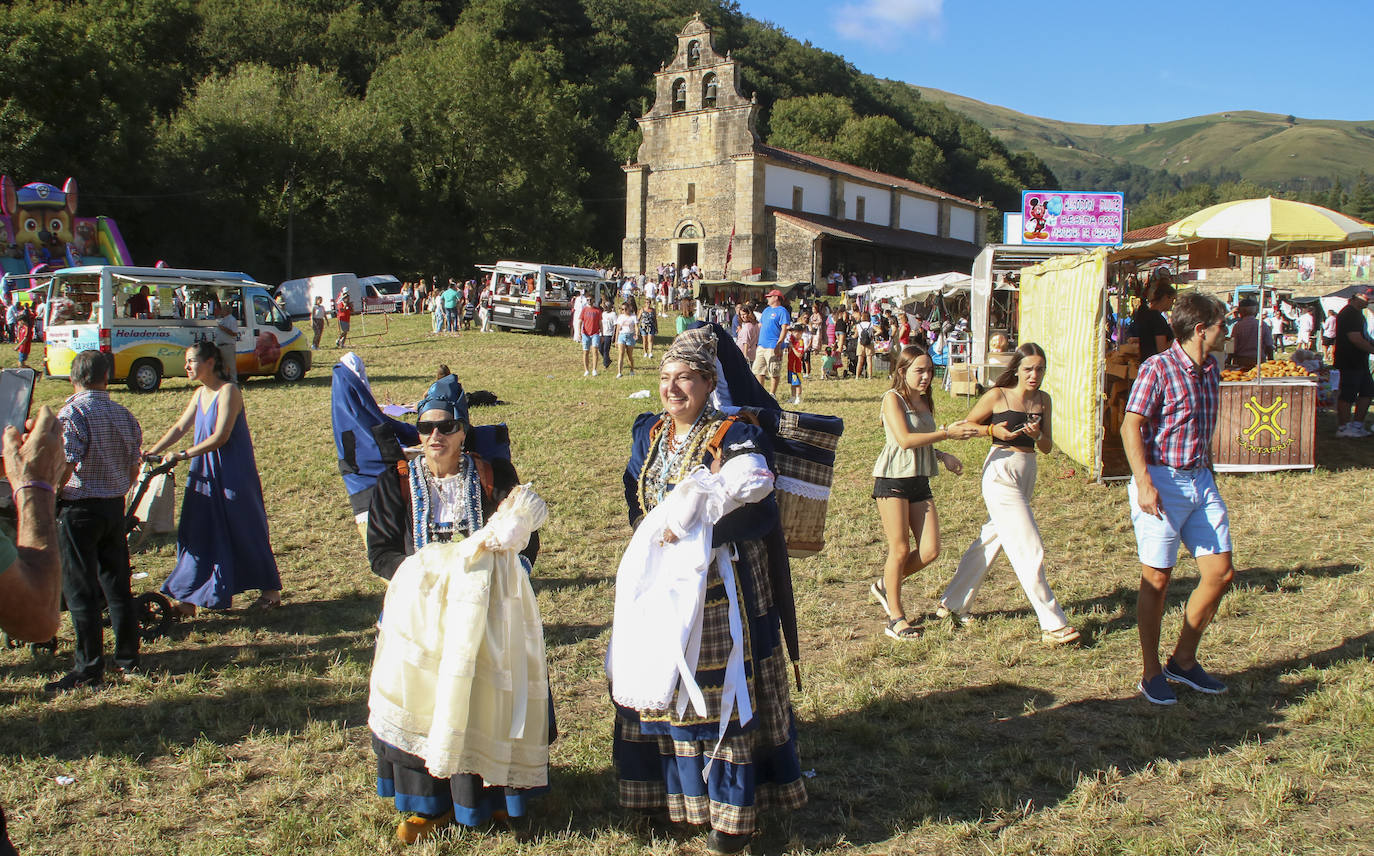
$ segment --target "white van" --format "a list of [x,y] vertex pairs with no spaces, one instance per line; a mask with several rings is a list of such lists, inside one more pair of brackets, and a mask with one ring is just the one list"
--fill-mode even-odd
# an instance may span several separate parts
[[136,392],[155,392],[164,377],[184,376],[185,350],[200,340],[215,341],[218,324],[208,307],[215,302],[228,303],[239,321],[236,364],[238,376],[273,375],[287,381],[300,380],[313,365],[308,341],[276,304],[265,287],[242,273],[230,272],[108,266],[85,266],[55,270],[48,285],[45,362],[49,376],[67,378],[77,352],[95,349],[112,356],[114,369],[111,381],[126,382]]
[[565,334],[571,331],[573,299],[577,290],[583,290],[590,300],[599,301],[604,287],[615,293],[615,285],[607,282],[593,269],[513,261],[501,261],[493,265],[479,265],[491,289],[491,325],[498,329],[530,330],[543,333]]
[[347,287],[357,312],[376,313],[400,312],[402,307],[401,284],[397,278],[388,274],[375,275],[361,278],[352,273],[335,273],[290,280],[278,286],[275,293],[281,298],[288,315],[294,319],[308,318],[315,298],[320,296],[328,311],[333,312],[340,293]]

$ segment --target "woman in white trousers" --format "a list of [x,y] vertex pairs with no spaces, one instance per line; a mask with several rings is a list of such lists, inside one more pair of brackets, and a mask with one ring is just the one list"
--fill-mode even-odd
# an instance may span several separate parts
[[940,600],[937,615],[968,623],[970,610],[989,567],[1000,552],[1005,552],[1039,620],[1043,643],[1057,645],[1078,641],[1080,632],[1070,626],[1045,577],[1043,543],[1030,506],[1037,473],[1036,449],[1048,453],[1052,448],[1050,396],[1040,388],[1047,368],[1046,354],[1037,344],[1027,342],[1018,348],[1008,366],[970,412],[966,422],[983,425],[993,444],[984,465],[981,487],[990,518],[963,555],[954,576]]

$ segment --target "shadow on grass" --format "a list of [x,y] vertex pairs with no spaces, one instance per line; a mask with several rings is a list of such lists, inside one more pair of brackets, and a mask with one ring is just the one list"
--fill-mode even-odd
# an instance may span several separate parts
[[[791,831],[813,849],[878,843],[927,820],[977,821],[1028,805],[1041,808],[1057,804],[1072,792],[1080,776],[1089,778],[1113,768],[1128,776],[1159,760],[1182,761],[1224,751],[1246,740],[1271,738],[1281,726],[1285,709],[1299,703],[1319,686],[1315,678],[1283,683],[1280,676],[1311,666],[1321,668],[1371,657],[1373,631],[1314,654],[1278,661],[1224,676],[1232,691],[1216,698],[1180,689],[1180,704],[1159,709],[1136,697],[1085,700],[1051,708],[1055,697],[1046,690],[1002,683],[878,702],[865,709],[801,727],[805,767],[814,766],[818,775],[808,782],[812,805],[790,821]],[[764,837],[755,853],[783,852],[786,843]]]
[[544,636],[547,647],[572,645],[588,639],[595,638],[610,628],[610,623],[592,624],[563,624],[549,623],[544,625]]
[[[1074,613],[1092,615],[1098,612],[1114,617],[1103,622],[1089,617],[1080,626],[1094,637],[1135,627],[1138,586],[1123,586],[1095,597],[1066,604],[1066,608]],[[1340,577],[1361,570],[1353,562],[1313,567],[1238,569],[1231,588],[1260,589],[1266,592],[1293,591],[1302,585],[1287,585],[1283,582],[1290,577],[1319,579]],[[1198,578],[1195,572],[1185,572],[1181,576],[1176,568],[1166,599],[1166,611],[1184,604],[1196,587]],[[1031,615],[1028,607],[1024,610],[1009,610],[1002,613],[1008,615]]]
[[[1066,612],[1085,617],[1072,623],[1089,637],[1083,644],[1090,647],[1096,639],[1110,633],[1122,631],[1136,626],[1135,611],[1139,587],[1122,585],[1109,592],[1089,598],[1065,602],[1063,606]],[[1270,568],[1255,568],[1238,570],[1232,588],[1259,589],[1268,593],[1297,591],[1302,588],[1301,578],[1323,579],[1339,577],[1360,571],[1359,565],[1350,563],[1312,567],[1300,566],[1280,569]],[[1181,574],[1176,570],[1166,598],[1166,610],[1182,606],[1195,588],[1198,580],[1195,572],[1185,571]],[[976,618],[1004,617],[1011,619],[1033,618],[1035,614],[1029,606],[1015,608],[987,610],[974,609],[973,614]],[[1102,621],[1094,616],[1103,615],[1115,616]],[[938,621],[931,615],[926,615],[927,623]]]
[[572,577],[558,577],[546,576],[540,577],[536,568],[536,574],[532,581],[536,593],[546,591],[550,592],[594,586],[613,582],[615,576],[595,576],[584,574]]
[[[1182,690],[1179,705],[1158,709],[1137,697],[1086,700],[1055,707],[1055,695],[1043,689],[1000,683],[877,702],[864,709],[818,722],[800,724],[804,771],[814,768],[815,776],[808,779],[809,805],[787,816],[764,811],[751,849],[754,854],[782,854],[795,844],[817,851],[834,847],[878,845],[927,821],[983,821],[1000,814],[1055,806],[1071,794],[1081,777],[1091,780],[1105,773],[1132,775],[1159,761],[1183,761],[1225,751],[1248,740],[1271,738],[1282,726],[1286,709],[1301,702],[1320,685],[1317,677],[1281,683],[1281,676],[1309,667],[1324,668],[1374,655],[1374,631],[1313,654],[1279,661],[1224,676],[1232,688],[1228,694],[1214,697]],[[619,808],[614,768],[609,759],[597,768],[552,768],[552,792],[539,800],[519,839],[532,843],[570,833],[596,838],[614,829],[646,845],[656,841],[686,842],[702,838],[705,831],[656,820]]]

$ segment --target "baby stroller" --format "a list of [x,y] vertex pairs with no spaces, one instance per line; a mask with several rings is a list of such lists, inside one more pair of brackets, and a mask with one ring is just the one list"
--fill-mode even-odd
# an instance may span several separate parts
[[[171,460],[155,465],[145,464],[126,511],[125,523],[130,554],[143,545],[151,535],[158,532],[173,531],[159,521],[139,518],[140,510],[150,517],[156,516],[148,513],[151,508],[140,509],[141,505],[155,478],[172,473],[176,466],[176,461]],[[144,640],[150,641],[165,635],[178,616],[168,599],[158,591],[150,591],[137,596],[134,601],[141,635]],[[174,481],[172,487],[173,494],[161,498],[174,505]],[[166,519],[169,523],[173,515],[167,514]]]

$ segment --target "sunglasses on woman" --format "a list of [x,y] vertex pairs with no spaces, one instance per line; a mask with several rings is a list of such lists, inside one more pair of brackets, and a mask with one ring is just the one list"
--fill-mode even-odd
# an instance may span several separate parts
[[440,434],[451,435],[463,429],[463,421],[454,417],[449,419],[430,421],[423,420],[417,421],[416,426],[421,437],[429,436],[433,432],[437,430]]

